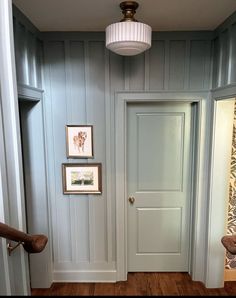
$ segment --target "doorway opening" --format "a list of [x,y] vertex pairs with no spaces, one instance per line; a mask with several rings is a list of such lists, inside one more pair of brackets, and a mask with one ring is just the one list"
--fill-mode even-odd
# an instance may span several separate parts
[[[127,229],[128,223],[127,212],[129,201],[127,196],[130,195],[127,190],[128,188],[127,178],[129,174],[127,164],[128,164],[127,157],[128,143],[126,133],[128,125],[127,115],[128,111],[128,106],[134,104],[147,103],[151,104],[164,102],[168,105],[175,104],[182,104],[190,107],[190,114],[191,124],[188,129],[190,129],[192,138],[190,145],[190,154],[192,158],[189,167],[192,171],[190,186],[190,190],[192,201],[192,205],[189,209],[191,220],[191,227],[188,232],[190,236],[188,256],[187,269],[181,269],[189,272],[191,276],[199,275],[198,268],[199,263],[203,261],[203,257],[197,248],[196,242],[198,238],[199,229],[197,227],[203,223],[199,221],[199,215],[197,212],[202,199],[201,192],[201,185],[198,184],[201,164],[200,147],[203,141],[201,132],[202,128],[201,123],[201,116],[205,108],[202,104],[202,97],[195,94],[187,98],[185,94],[171,94],[167,93],[136,93],[118,94],[116,104],[116,192],[116,205],[117,231],[117,280],[126,280],[128,271],[128,233]],[[178,220],[180,212],[178,208],[172,210]],[[160,211],[155,209],[153,214]],[[177,116],[177,122],[180,121]],[[140,213],[141,218],[144,215]],[[147,221],[143,220],[144,224]],[[148,130],[143,129],[144,132]],[[150,255],[153,253],[149,251]]]
[[191,246],[192,224],[193,182],[192,175],[193,171],[194,143],[194,135],[195,127],[192,103],[168,101],[164,102],[150,102],[128,103],[127,108],[127,154],[126,158],[127,170],[127,196],[128,201],[126,205],[127,215],[127,268],[129,272],[190,272],[190,252]]
[[44,136],[43,113],[42,101],[38,100],[20,99],[19,100],[19,109],[21,130],[22,152],[25,193],[26,218],[27,224],[27,232],[30,234],[43,234],[47,236],[49,240],[45,248],[41,253],[35,254],[29,254],[29,267],[31,288],[45,288],[50,287],[50,276],[51,272],[50,267],[50,246],[49,223],[47,191],[47,181]]
[[219,99],[215,101],[215,120],[213,124],[212,169],[212,186],[211,195],[213,207],[216,210],[224,210],[219,214],[215,214],[215,217],[212,217],[214,221],[214,231],[212,231],[212,237],[213,245],[215,242],[215,249],[222,251],[221,256],[221,261],[223,269],[222,280],[227,281],[236,280],[235,260],[236,260],[235,256],[231,255],[223,248],[221,243],[216,243],[217,235],[219,240],[224,235],[228,234],[229,235],[235,233],[235,218],[234,214],[236,206],[234,191],[236,187],[235,180],[236,173],[235,170],[235,131],[236,127],[235,106],[235,98],[229,98]]

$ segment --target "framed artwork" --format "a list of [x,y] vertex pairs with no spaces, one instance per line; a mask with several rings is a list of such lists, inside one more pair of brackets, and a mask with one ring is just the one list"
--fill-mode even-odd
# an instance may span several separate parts
[[63,193],[66,194],[102,194],[102,180],[101,163],[82,164],[78,163],[63,163],[62,166],[63,188]]
[[67,157],[70,158],[92,158],[94,157],[93,152],[93,126],[91,125],[67,125],[66,128],[66,133],[67,153]]

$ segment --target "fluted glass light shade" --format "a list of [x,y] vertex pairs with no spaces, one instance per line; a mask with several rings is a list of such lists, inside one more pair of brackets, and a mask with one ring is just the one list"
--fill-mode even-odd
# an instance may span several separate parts
[[151,47],[151,34],[152,30],[150,26],[146,24],[136,21],[133,17],[135,13],[138,6],[138,3],[131,1],[125,1],[120,4],[121,9],[123,10],[124,18],[120,22],[109,25],[106,29],[106,47],[110,50],[120,55],[129,56],[136,55],[143,52]]

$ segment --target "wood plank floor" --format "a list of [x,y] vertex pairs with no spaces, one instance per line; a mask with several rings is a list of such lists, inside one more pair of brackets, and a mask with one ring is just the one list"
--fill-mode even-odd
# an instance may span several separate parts
[[127,281],[112,283],[53,283],[50,289],[32,289],[31,295],[34,296],[236,296],[236,282],[225,282],[224,288],[208,289],[200,282],[192,281],[188,273],[129,273]]

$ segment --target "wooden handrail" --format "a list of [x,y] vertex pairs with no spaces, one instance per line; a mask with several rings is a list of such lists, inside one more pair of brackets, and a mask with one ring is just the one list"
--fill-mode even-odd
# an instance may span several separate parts
[[[47,236],[41,234],[37,235],[30,235],[11,227],[5,224],[0,222],[0,237],[2,237],[19,243],[17,244],[22,244],[25,250],[29,253],[38,253],[42,251],[45,247],[48,241],[48,240]],[[9,251],[15,249],[9,246],[8,247]]]
[[231,254],[236,255],[236,235],[226,235],[228,236],[223,236],[221,239],[221,241],[223,245],[226,249],[226,250],[230,252]]

